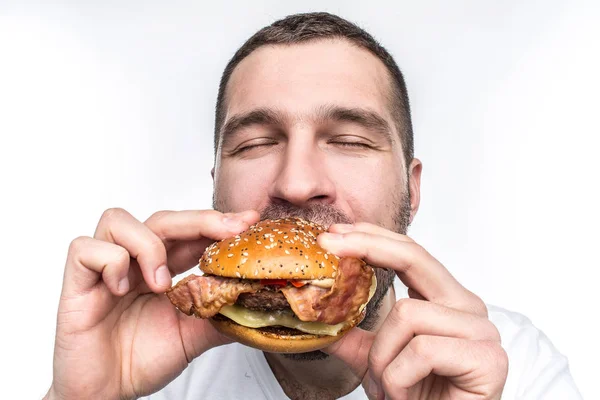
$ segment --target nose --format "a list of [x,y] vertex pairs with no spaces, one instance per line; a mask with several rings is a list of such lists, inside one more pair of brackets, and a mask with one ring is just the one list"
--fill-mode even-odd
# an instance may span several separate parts
[[316,203],[331,204],[335,202],[335,185],[331,180],[325,165],[325,155],[321,153],[319,148],[306,139],[301,143],[297,141],[290,141],[282,155],[277,176],[271,188],[269,195],[273,203],[290,203],[298,207],[305,207]]

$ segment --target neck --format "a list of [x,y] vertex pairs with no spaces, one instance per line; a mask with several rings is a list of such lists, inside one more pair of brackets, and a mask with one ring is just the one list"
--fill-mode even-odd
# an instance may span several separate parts
[[[360,385],[362,377],[358,377],[341,361],[335,357],[330,356],[323,360],[301,361],[287,358],[280,354],[265,353],[265,357],[276,378],[287,396],[293,399],[335,399],[350,393]],[[385,318],[396,302],[394,289],[391,285],[382,302],[378,314],[378,319],[372,331],[377,331]]]

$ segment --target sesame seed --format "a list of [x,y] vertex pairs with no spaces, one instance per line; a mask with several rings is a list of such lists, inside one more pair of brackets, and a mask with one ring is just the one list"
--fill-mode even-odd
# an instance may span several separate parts
[[227,258],[228,257],[229,258],[233,257],[233,254],[228,254]]
[[237,271],[236,270],[235,274],[239,279],[241,276],[241,274]]
[[324,257],[327,261],[328,257],[328,254],[326,254],[328,253],[324,254]]
[[289,255],[290,253],[286,248],[285,253]]
[[257,244],[261,245],[263,243],[260,241],[256,241]]
[[307,255],[304,256],[306,257],[304,258],[309,259],[309,256]]
[[246,257],[248,256],[248,253],[247,252],[243,252],[242,255]]

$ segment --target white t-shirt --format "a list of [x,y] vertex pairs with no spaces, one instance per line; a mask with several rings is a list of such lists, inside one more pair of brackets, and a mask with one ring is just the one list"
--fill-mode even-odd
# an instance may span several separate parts
[[[215,400],[246,399],[288,399],[271,370],[262,352],[236,343],[212,349],[191,362],[186,370],[162,390],[145,398],[149,400],[178,399],[185,400],[210,399]],[[581,398],[569,371],[567,359],[557,351],[548,338],[523,315],[492,306],[488,306],[489,318],[496,326],[501,334],[502,344],[509,357],[509,374],[503,393],[503,399],[521,399],[532,400],[537,399],[568,400]],[[341,398],[349,400],[368,399],[360,385],[352,392]],[[407,297],[406,289],[397,279],[394,285],[397,299]]]

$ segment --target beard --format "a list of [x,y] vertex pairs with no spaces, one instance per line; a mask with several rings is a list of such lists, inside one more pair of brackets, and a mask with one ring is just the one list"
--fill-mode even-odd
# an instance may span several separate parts
[[[311,204],[305,207],[298,207],[288,202],[284,203],[273,203],[266,206],[261,212],[260,219],[280,219],[288,217],[297,217],[320,224],[327,229],[330,225],[339,223],[348,224],[355,222],[342,211],[328,204],[318,203]],[[358,327],[371,331],[379,319],[379,310],[385,296],[392,285],[396,275],[394,270],[385,268],[373,268],[377,281],[377,288],[372,298],[367,305],[365,316]],[[406,234],[410,221],[411,212],[409,191],[405,190],[402,195],[395,199],[393,208],[394,212],[392,219],[392,230],[397,233]],[[300,361],[324,360],[330,356],[319,350],[305,353],[283,353],[284,358]],[[213,207],[218,211],[225,212],[221,202],[216,201],[213,196]]]

